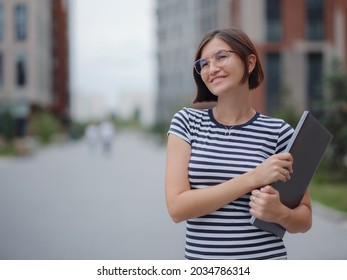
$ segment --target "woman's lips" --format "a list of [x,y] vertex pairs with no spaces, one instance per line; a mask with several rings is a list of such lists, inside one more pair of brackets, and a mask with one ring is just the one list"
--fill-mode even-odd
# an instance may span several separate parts
[[218,76],[216,77],[215,77],[211,79],[211,83],[216,83],[224,79],[226,76]]

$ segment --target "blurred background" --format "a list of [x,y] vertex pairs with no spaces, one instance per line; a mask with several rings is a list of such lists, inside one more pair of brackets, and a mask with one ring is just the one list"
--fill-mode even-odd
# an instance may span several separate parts
[[[14,203],[20,203],[18,197],[5,191],[11,187],[24,186],[35,174],[29,172],[26,179],[17,182],[18,166],[25,162],[28,170],[37,164],[44,164],[36,168],[45,170],[52,160],[49,155],[43,162],[37,160],[40,151],[53,147],[66,155],[61,160],[71,161],[70,155],[90,161],[97,161],[102,159],[85,158],[97,141],[103,141],[103,150],[111,154],[117,152],[113,161],[107,163],[116,165],[131,154],[155,147],[155,153],[161,153],[157,165],[145,165],[140,168],[159,169],[164,165],[166,134],[173,114],[184,106],[191,107],[195,92],[192,67],[196,47],[203,35],[211,29],[235,26],[244,30],[255,44],[265,71],[266,82],[254,91],[254,107],[262,113],[283,118],[295,127],[303,110],[310,110],[335,136],[310,188],[313,200],[343,213],[347,212],[347,0],[126,0],[1,0],[0,5],[0,182],[3,200],[11,196]],[[124,174],[130,178],[139,167],[135,158]],[[154,192],[163,189],[163,169]],[[92,169],[79,176],[89,177],[99,167],[83,166]],[[129,151],[122,159],[117,148]],[[8,227],[8,237],[18,228]],[[65,171],[59,169],[59,180],[64,178]],[[75,170],[81,169],[84,163],[76,163]],[[13,220],[15,216],[8,215],[6,221]],[[148,182],[140,181],[146,186],[151,184],[151,178]],[[200,104],[200,109],[213,104]],[[160,205],[161,211],[165,211],[165,205]],[[88,257],[88,253],[75,258]],[[80,150],[74,154],[72,147]],[[148,159],[154,154],[145,154]]]

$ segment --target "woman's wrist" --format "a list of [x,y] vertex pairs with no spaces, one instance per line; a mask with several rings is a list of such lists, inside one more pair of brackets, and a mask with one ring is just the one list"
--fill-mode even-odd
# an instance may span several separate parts
[[247,176],[247,182],[250,188],[249,192],[259,187],[261,185],[258,182],[259,179],[256,171],[253,169],[246,173],[245,172],[245,176]]
[[278,219],[277,223],[281,225],[282,227],[287,228],[288,222],[290,218],[291,214],[291,213],[293,210],[289,208],[282,204],[282,205],[279,209],[279,211]]

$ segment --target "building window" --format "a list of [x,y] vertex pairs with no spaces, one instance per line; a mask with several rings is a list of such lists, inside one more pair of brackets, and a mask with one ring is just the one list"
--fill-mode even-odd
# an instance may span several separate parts
[[4,24],[5,24],[4,12],[4,8],[2,3],[0,3],[0,40],[1,42],[4,38],[4,32],[5,28]]
[[27,81],[27,63],[26,58],[24,54],[19,54],[16,59],[16,82],[17,86],[23,87],[26,85]]
[[307,56],[307,87],[308,96],[307,101],[309,110],[314,114],[319,117],[322,112],[322,105],[321,103],[323,99],[322,81],[323,77],[323,57],[322,53],[308,53]]
[[281,0],[267,0],[266,3],[266,22],[267,26],[266,31],[267,32],[266,37],[269,42],[280,41],[282,38],[283,29],[282,31],[281,11]]
[[3,87],[4,85],[4,60],[3,55],[4,54],[0,53],[0,87]]
[[281,58],[280,53],[276,52],[271,53],[266,53],[266,75],[267,79],[266,88],[266,104],[267,112],[271,114],[276,110],[278,110],[281,103],[281,76]]
[[203,0],[199,2],[200,6],[200,10],[199,14],[200,20],[200,30],[201,34],[204,34],[209,31],[213,29],[217,28],[218,8],[218,1],[210,0]]
[[27,36],[27,20],[28,22],[27,15],[27,6],[24,4],[19,4],[15,6],[15,38],[19,41],[21,41],[26,40]]
[[307,39],[312,40],[323,40],[324,38],[324,0],[306,0],[307,22]]

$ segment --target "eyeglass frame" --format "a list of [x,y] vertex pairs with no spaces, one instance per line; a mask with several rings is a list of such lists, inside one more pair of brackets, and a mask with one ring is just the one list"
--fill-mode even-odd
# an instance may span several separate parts
[[[221,52],[234,53],[238,54],[237,53],[237,51],[231,50],[219,50],[210,57],[206,58],[201,58],[195,61],[193,65],[194,68],[196,72],[200,75],[201,75],[201,71],[200,69],[200,73],[197,68],[197,63],[201,60],[206,60],[208,64],[207,63],[208,68],[207,71],[212,61],[215,66],[216,66],[216,59],[213,57],[215,56]],[[230,55],[229,56],[228,54],[227,59],[229,59]],[[227,62],[228,61],[224,62],[227,63]],[[219,67],[218,65],[217,67]]]

